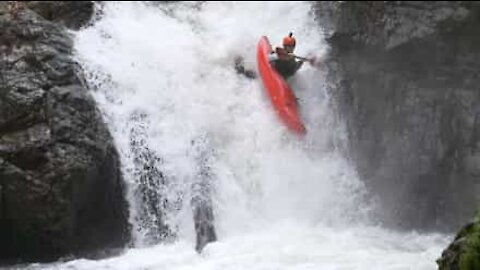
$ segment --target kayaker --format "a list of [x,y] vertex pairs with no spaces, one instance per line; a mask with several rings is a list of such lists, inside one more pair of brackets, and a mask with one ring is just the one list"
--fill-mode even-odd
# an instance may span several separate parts
[[293,54],[296,44],[296,40],[293,36],[293,34],[291,31],[288,36],[284,37],[283,40],[282,44],[285,50],[289,53]]
[[[297,56],[293,54],[296,45],[296,41],[291,31],[288,36],[284,37],[282,43],[283,47],[276,47],[274,51],[273,50],[269,56],[269,60],[274,66],[277,71],[286,79],[294,75],[298,69],[300,69],[306,59]],[[302,59],[299,61],[295,60],[297,59]]]

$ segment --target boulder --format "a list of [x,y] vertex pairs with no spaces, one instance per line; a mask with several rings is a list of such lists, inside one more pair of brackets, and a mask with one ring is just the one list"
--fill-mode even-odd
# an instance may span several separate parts
[[71,255],[80,256],[97,254],[101,251],[123,247],[129,241],[128,206],[124,198],[125,188],[120,168],[119,157],[110,134],[97,108],[94,100],[84,85],[81,71],[72,58],[72,40],[63,25],[49,21],[27,8],[22,8],[16,15],[5,9],[5,4],[0,9],[0,237],[0,261],[6,262],[27,261],[48,261]]

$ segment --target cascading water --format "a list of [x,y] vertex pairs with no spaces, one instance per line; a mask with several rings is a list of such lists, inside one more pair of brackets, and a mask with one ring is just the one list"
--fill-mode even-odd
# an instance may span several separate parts
[[[90,87],[113,133],[121,155],[124,174],[129,186],[129,197],[135,245],[122,256],[99,261],[81,260],[39,267],[43,269],[69,267],[77,269],[436,269],[435,261],[448,239],[441,235],[401,234],[373,225],[374,205],[368,198],[360,182],[338,149],[343,141],[344,134],[329,107],[322,71],[305,65],[291,81],[299,100],[308,131],[306,138],[297,138],[285,128],[275,114],[259,79],[251,80],[235,72],[232,59],[243,57],[247,68],[256,70],[255,47],[260,36],[267,35],[275,45],[291,30],[297,38],[297,55],[322,54],[326,51],[319,27],[312,19],[310,3],[297,2],[208,2],[198,3],[184,2],[163,4],[130,2],[116,3],[105,2],[100,19],[92,26],[76,33],[77,58],[85,69]],[[208,244],[200,255],[195,252],[195,235],[191,200],[205,187],[212,205],[218,241]]]

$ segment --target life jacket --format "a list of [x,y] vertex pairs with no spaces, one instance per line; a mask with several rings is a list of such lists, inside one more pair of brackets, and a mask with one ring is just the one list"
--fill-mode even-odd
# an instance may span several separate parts
[[280,47],[276,47],[275,52],[277,55],[279,60],[286,61],[291,60],[291,58],[288,53],[285,49]]

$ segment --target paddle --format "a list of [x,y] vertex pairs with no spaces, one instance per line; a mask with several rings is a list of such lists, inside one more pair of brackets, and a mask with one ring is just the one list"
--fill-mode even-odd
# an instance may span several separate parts
[[294,55],[294,57],[303,61],[309,62],[312,66],[317,67],[319,67],[319,63],[320,64],[316,57],[308,58]]

